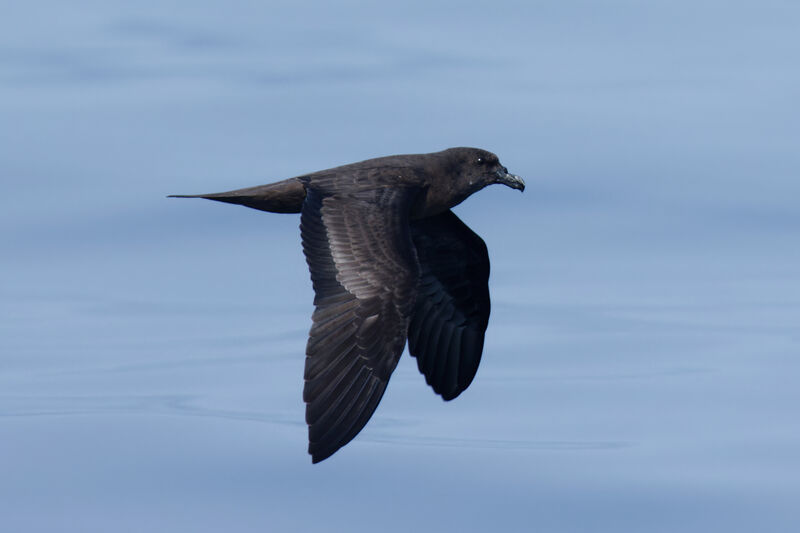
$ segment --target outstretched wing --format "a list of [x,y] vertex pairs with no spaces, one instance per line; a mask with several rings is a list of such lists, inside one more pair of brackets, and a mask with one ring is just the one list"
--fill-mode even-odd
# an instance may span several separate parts
[[470,385],[478,369],[490,312],[488,282],[490,267],[487,249],[484,241],[467,226],[450,210],[439,215],[411,222],[411,229],[420,267],[420,277],[415,305],[409,329],[409,352],[417,359],[418,367],[429,385],[446,400],[454,399]]
[[306,351],[304,399],[309,430],[309,452],[314,463],[324,460],[355,437],[369,419],[377,406],[404,347],[419,274],[417,261],[410,233],[408,213],[415,190],[381,188],[350,194],[324,195],[309,187],[302,209],[301,232],[304,252],[310,269],[315,294],[313,320]]

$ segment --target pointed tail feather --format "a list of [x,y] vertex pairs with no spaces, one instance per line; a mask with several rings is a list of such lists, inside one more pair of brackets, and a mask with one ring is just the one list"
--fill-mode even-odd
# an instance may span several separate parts
[[280,213],[300,213],[306,193],[305,187],[298,178],[292,178],[275,183],[219,193],[192,195],[171,195],[167,197],[178,198],[200,198],[241,205],[264,211]]

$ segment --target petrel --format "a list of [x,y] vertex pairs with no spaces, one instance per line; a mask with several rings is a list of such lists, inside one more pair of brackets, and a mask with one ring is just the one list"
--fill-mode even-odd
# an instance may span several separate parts
[[356,437],[375,411],[408,340],[409,350],[430,387],[445,400],[453,400],[471,384],[480,362],[490,311],[488,254],[485,242],[450,210],[486,185],[498,183],[523,191],[525,182],[502,165],[495,154],[481,149],[461,147],[433,153],[381,157],[307,174],[266,185],[220,193],[174,197],[210,199],[277,213],[301,213],[301,239],[315,294],[313,318],[306,350],[303,393],[309,436],[308,450],[314,464],[327,458]]

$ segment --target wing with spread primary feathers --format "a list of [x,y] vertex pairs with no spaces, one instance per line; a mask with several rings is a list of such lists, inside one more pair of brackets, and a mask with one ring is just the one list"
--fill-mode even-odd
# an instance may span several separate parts
[[315,294],[313,320],[306,351],[304,399],[306,403],[306,420],[309,427],[309,452],[314,463],[324,460],[355,437],[368,421],[382,397],[389,379],[403,351],[419,278],[419,269],[410,233],[409,210],[417,190],[405,188],[378,188],[350,194],[322,194],[309,187],[302,209],[301,228],[303,248],[310,270]]

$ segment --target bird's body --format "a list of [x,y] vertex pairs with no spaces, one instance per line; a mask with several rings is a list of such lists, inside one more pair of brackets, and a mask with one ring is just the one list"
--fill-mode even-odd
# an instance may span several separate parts
[[323,460],[350,441],[362,429],[375,410],[408,339],[410,351],[429,384],[446,400],[454,398],[469,386],[479,365],[490,308],[488,287],[489,261],[485,243],[449,210],[471,194],[492,183],[502,183],[523,191],[524,183],[505,169],[493,153],[473,148],[456,148],[430,154],[388,156],[321,171],[267,185],[222,193],[195,196],[281,213],[301,213],[301,237],[315,292],[313,320],[306,351],[304,400],[307,404],[306,419],[309,426],[309,452],[314,463]]

